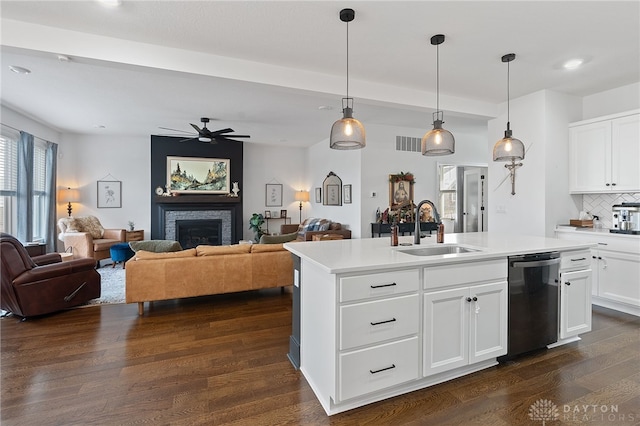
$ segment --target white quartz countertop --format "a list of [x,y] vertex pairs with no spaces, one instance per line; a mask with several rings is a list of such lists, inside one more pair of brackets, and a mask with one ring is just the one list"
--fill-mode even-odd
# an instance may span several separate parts
[[635,234],[615,233],[610,232],[610,230],[605,228],[601,229],[582,227],[578,227],[567,225],[556,225],[556,232],[566,232],[571,233],[593,235],[599,237],[608,237],[635,240],[640,241],[640,235]]
[[428,256],[416,256],[402,252],[404,251],[437,245],[435,235],[423,237],[419,246],[413,246],[413,236],[399,236],[399,244],[409,244],[395,247],[390,247],[390,238],[371,238],[319,241],[311,242],[292,242],[284,244],[285,249],[302,258],[311,261],[330,273],[341,273],[371,271],[402,267],[411,267],[487,260],[515,255],[556,251],[567,251],[594,247],[594,243],[584,243],[557,239],[508,234],[488,233],[461,233],[457,234],[445,234],[444,245],[454,244],[479,250],[474,252]]

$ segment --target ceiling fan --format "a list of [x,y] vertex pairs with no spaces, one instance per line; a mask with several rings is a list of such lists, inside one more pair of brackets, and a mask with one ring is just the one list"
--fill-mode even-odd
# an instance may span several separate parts
[[[230,128],[222,129],[213,131],[207,128],[207,123],[209,123],[210,119],[203,116],[200,120],[203,124],[203,128],[199,128],[196,124],[189,123],[195,130],[197,134],[179,141],[182,142],[196,140],[202,142],[214,144],[220,142],[230,141],[239,142],[236,138],[250,138],[250,135],[241,135],[229,134],[235,131]],[[190,133],[180,130],[161,127],[161,129],[186,133]]]

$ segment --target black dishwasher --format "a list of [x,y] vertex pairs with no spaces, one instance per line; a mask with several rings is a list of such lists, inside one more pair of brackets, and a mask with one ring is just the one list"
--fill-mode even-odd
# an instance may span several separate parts
[[559,298],[559,275],[560,257],[558,252],[543,253],[512,256],[508,258],[508,290],[509,294],[508,317],[508,351],[506,355],[499,357],[497,361],[505,361],[513,358],[518,355],[542,348],[557,341],[558,332]]

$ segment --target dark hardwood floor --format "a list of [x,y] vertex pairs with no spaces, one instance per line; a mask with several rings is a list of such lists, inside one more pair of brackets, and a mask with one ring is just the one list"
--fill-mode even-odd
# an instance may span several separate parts
[[531,405],[544,398],[558,407],[559,421],[545,424],[640,425],[640,318],[594,306],[593,331],[584,335],[582,341],[532,355],[455,380],[327,418],[301,373],[293,369],[286,356],[291,325],[291,293],[271,290],[154,303],[140,318],[135,304],[92,306],[23,321],[11,316],[0,320],[1,342],[1,425],[225,425],[441,425],[445,424],[514,425],[543,425],[543,421],[528,419]]

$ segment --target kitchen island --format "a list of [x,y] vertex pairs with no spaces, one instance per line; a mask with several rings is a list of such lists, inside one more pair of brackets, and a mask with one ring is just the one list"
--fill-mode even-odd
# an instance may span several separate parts
[[[587,256],[591,244],[545,238],[484,233],[446,234],[444,244],[435,244],[435,236],[423,238],[421,245],[412,245],[413,237],[400,237],[400,246],[390,247],[388,238],[286,243],[284,247],[294,255],[294,321],[289,358],[301,370],[326,412],[330,415],[436,384],[496,365],[496,358],[507,353],[507,257],[513,255],[556,251],[561,253],[562,263],[573,278],[571,283],[561,280],[561,308],[560,343],[590,329],[590,269],[575,269]],[[449,254],[433,254],[432,250],[453,252]]]

